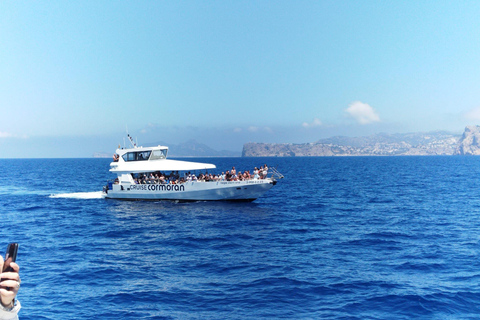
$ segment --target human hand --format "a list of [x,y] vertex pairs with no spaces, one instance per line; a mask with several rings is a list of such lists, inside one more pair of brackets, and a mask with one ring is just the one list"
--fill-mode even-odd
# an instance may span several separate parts
[[[0,274],[0,296],[1,304],[5,307],[13,307],[13,301],[19,291],[20,285],[19,267],[16,263],[12,262],[10,265],[14,271],[12,272],[4,272]],[[0,256],[0,271],[3,270],[4,260],[2,256]]]

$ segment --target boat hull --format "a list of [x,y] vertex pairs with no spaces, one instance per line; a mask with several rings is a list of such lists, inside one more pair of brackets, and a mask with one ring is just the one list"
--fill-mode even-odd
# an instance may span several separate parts
[[106,194],[105,198],[128,200],[169,200],[192,201],[252,201],[261,196],[277,183],[274,179],[264,179],[262,180],[233,181],[197,182],[188,182],[176,185],[154,184],[113,184]]

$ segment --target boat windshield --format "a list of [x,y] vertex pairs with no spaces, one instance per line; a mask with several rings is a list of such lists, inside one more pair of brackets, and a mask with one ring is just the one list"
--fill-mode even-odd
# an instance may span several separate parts
[[165,159],[167,154],[167,150],[165,149],[161,150],[153,150],[152,153],[150,160],[152,160]]
[[140,152],[129,152],[123,155],[122,157],[124,160],[125,161],[141,161],[148,160],[150,156],[151,152],[152,151],[142,151]]

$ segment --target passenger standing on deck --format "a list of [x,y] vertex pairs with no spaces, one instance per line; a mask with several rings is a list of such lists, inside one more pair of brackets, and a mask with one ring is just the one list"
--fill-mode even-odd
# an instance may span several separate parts
[[265,178],[267,178],[268,171],[268,167],[267,164],[265,164],[263,170],[264,179]]
[[259,179],[259,171],[257,167],[255,167],[253,172],[254,176],[253,179],[255,180]]

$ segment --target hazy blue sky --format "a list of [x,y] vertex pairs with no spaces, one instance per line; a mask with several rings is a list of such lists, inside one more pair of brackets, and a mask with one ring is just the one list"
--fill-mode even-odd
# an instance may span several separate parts
[[98,151],[112,152],[125,136],[125,128],[143,144],[158,141],[178,143],[193,139],[217,149],[240,150],[245,142],[310,142],[336,135],[362,136],[374,133],[446,130],[460,133],[466,125],[480,123],[480,1],[155,1],[0,1],[0,157],[88,157]]

